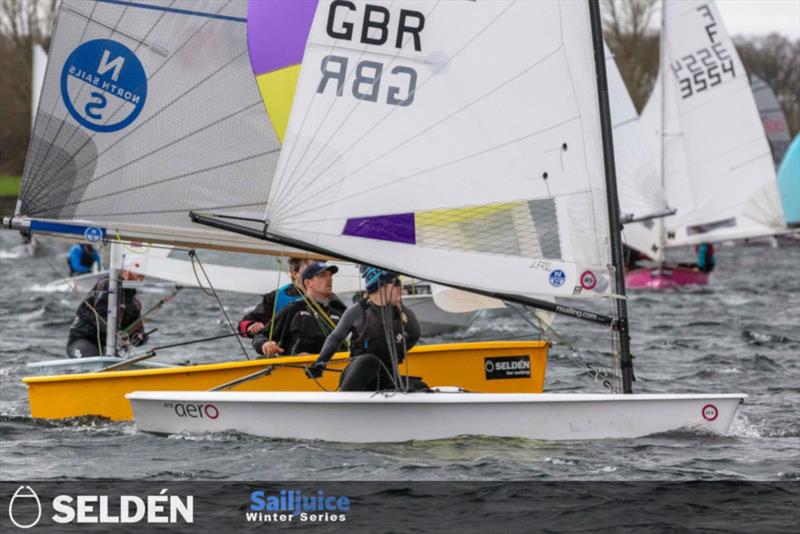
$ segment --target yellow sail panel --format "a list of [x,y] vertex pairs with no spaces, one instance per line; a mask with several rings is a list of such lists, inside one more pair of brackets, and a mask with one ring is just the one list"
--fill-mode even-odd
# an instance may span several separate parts
[[280,143],[283,144],[289,119],[291,108],[300,71],[300,65],[294,65],[256,76],[259,89],[268,114]]

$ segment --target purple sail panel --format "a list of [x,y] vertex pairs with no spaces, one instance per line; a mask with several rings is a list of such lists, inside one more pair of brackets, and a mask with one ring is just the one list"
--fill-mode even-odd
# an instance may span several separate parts
[[348,219],[343,231],[343,235],[388,241],[410,244],[416,244],[415,229],[415,219],[413,213],[389,215]]
[[280,0],[250,0],[248,6],[248,20],[247,25],[249,56],[254,73],[260,75],[294,65],[301,64],[306,44],[317,5],[317,0],[300,0],[296,1]]

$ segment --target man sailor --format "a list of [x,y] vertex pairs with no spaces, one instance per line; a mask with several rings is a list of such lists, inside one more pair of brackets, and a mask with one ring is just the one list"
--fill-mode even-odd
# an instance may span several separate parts
[[251,338],[271,323],[273,315],[277,316],[286,306],[303,298],[300,289],[301,285],[300,276],[304,268],[311,264],[312,260],[295,257],[290,257],[288,261],[291,282],[262,296],[262,301],[241,319],[238,326],[242,336]]
[[[278,314],[272,327],[268,325],[253,338],[253,346],[259,354],[269,357],[285,354],[295,355],[319,352],[327,336],[339,320],[346,307],[333,292],[333,275],[338,272],[338,267],[321,262],[316,262],[309,265],[303,270],[301,278],[306,298],[291,303]],[[273,332],[270,338],[270,328]]]
[[[83,358],[104,354],[107,340],[107,318],[108,306],[109,278],[107,274],[98,280],[95,286],[79,306],[69,332],[66,350],[67,354],[70,358]],[[141,318],[141,304],[136,296],[136,290],[132,288],[122,288],[117,312],[118,332],[129,330],[127,339],[132,345],[137,346],[146,342],[147,338]],[[121,280],[141,281],[144,276],[123,269],[120,274]]]
[[402,307],[402,285],[397,273],[363,265],[361,270],[368,297],[348,308],[332,333],[328,336],[316,361],[307,371],[309,378],[319,378],[336,350],[346,337],[350,335],[351,362],[345,369],[340,378],[340,391],[375,391],[400,388],[398,367],[403,361],[406,354],[420,339],[420,326],[412,310]]
[[99,270],[101,259],[99,254],[92,245],[85,243],[80,244],[74,244],[70,247],[67,260],[70,270],[70,276],[91,273],[94,265],[97,265]]

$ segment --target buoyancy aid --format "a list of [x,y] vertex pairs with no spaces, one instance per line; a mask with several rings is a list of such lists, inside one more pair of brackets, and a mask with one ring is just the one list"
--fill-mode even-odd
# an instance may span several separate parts
[[[381,308],[370,303],[367,299],[363,299],[360,303],[363,314],[363,320],[360,328],[352,333],[351,342],[351,355],[356,356],[361,354],[370,353],[376,355],[391,369],[391,357],[387,337],[381,316]],[[406,334],[401,313],[395,306],[391,306],[392,318],[391,322],[392,328],[390,334],[393,340],[399,364],[405,357]]]

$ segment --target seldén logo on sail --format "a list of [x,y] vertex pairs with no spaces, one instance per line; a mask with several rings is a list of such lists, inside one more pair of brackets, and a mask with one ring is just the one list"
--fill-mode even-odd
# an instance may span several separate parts
[[141,63],[133,51],[119,42],[108,39],[97,39],[81,44],[71,53],[65,62],[61,73],[61,92],[65,106],[74,119],[84,127],[97,132],[114,132],[131,124],[138,116],[144,107],[147,94],[147,77]]

